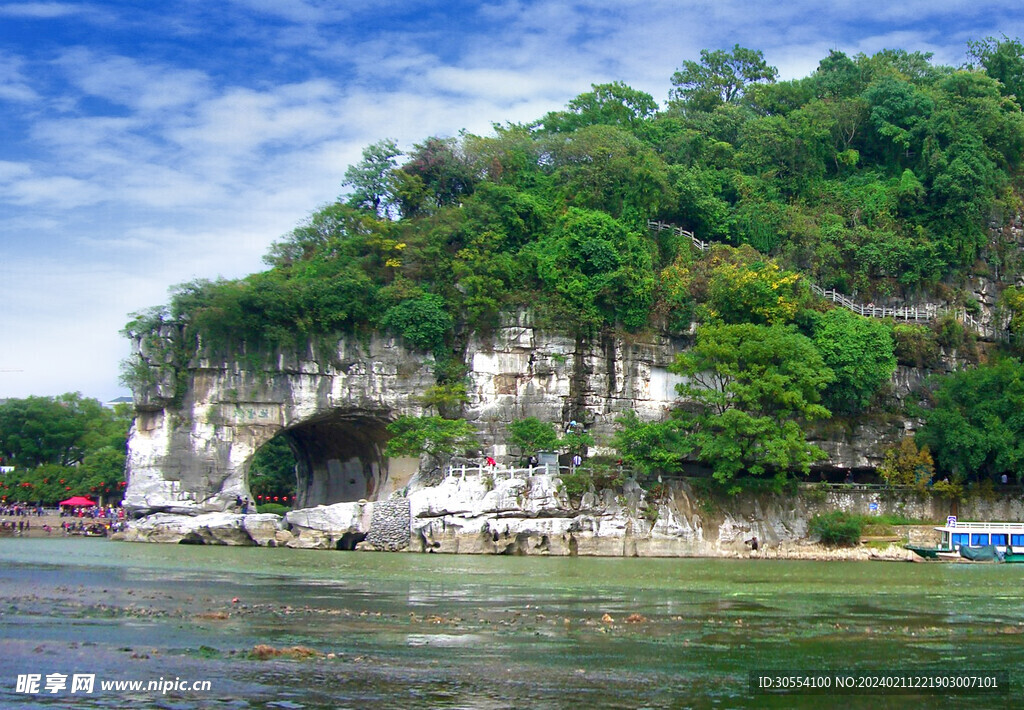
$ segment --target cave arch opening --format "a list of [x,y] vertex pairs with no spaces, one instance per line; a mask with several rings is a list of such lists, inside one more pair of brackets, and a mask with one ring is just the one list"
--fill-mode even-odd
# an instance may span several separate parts
[[[256,497],[269,480],[282,481],[280,461],[288,460],[292,471],[290,501],[295,509],[363,500],[375,500],[389,492],[389,462],[383,451],[389,437],[386,427],[390,419],[386,412],[369,412],[362,410],[335,410],[309,418],[280,430],[273,438],[258,449],[250,467],[249,486]],[[268,469],[261,464],[272,455],[279,464],[273,469],[274,479],[267,479]],[[290,460],[284,453],[290,451]]]

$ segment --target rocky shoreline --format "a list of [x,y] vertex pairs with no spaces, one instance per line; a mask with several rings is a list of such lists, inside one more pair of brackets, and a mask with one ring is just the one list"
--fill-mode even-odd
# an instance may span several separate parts
[[[114,539],[138,542],[286,547],[298,549],[404,551],[427,553],[634,557],[696,557],[828,560],[915,560],[915,555],[898,544],[829,548],[808,537],[806,524],[811,512],[788,501],[761,502],[749,509],[707,511],[684,485],[676,485],[657,501],[648,500],[648,492],[633,481],[626,481],[621,490],[592,492],[575,501],[564,495],[557,475],[447,477],[439,485],[412,490],[405,496],[375,502],[361,501],[294,510],[285,515],[214,512],[194,515],[158,513],[133,521],[127,531],[113,535]],[[749,542],[756,536],[759,543],[756,551]]]

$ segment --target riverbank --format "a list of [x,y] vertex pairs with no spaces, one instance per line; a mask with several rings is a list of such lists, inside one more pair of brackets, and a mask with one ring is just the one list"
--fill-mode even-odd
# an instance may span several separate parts
[[614,490],[591,491],[576,498],[567,495],[558,476],[542,474],[525,476],[449,476],[436,485],[415,488],[403,496],[381,501],[362,501],[288,511],[284,517],[268,514],[207,513],[195,515],[157,513],[131,522],[128,532],[115,536],[126,541],[279,547],[328,550],[349,549],[485,555],[531,555],[557,557],[675,557],[792,559],[915,560],[902,544],[933,544],[931,526],[923,525],[852,549],[820,546],[809,532],[809,523],[815,514],[836,510],[905,516],[913,513],[915,502],[888,491],[870,490],[819,491],[713,497],[696,491],[685,481],[672,481],[647,490],[631,479]]
[[[17,516],[0,516],[0,522],[7,522],[9,529],[3,531],[4,536],[34,538],[45,538],[62,537],[64,534],[61,527],[63,523],[73,524],[77,526],[80,521],[86,528],[96,524],[105,526],[112,522],[108,519],[85,517],[80,518],[69,516],[62,517],[58,514],[48,512],[43,515]],[[29,524],[28,528],[16,529],[19,522]]]
[[[371,552],[381,551],[371,542],[367,542],[363,523],[372,504],[346,504],[296,511],[283,518],[272,514],[247,515],[224,513],[189,516],[158,514],[132,522],[128,531],[110,536],[115,541],[233,546],[282,547],[296,549],[344,549]],[[520,539],[509,540],[475,533],[455,538],[455,545],[445,549],[425,549],[406,544],[400,551],[426,553],[528,555],[554,557],[627,557],[850,561],[920,561],[918,557],[903,547],[904,542],[866,543],[851,547],[830,547],[810,540],[788,541],[753,549],[751,544],[718,548],[711,546],[695,547],[689,542],[662,540],[646,546],[634,538],[597,541],[581,532],[570,533],[564,544],[553,545],[548,537],[545,550]],[[931,526],[909,526],[905,532],[907,540],[925,537]],[[631,542],[633,554],[623,554]],[[304,523],[289,526],[289,520]]]

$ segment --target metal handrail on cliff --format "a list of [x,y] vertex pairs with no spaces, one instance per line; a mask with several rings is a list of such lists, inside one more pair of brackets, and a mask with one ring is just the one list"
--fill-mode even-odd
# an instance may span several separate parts
[[[984,339],[993,340],[1009,340],[1009,333],[1005,330],[982,323],[962,308],[954,308],[946,305],[929,303],[911,306],[876,306],[872,304],[861,304],[852,298],[833,289],[825,289],[815,283],[808,280],[812,292],[862,316],[877,318],[890,318],[907,322],[931,322],[944,315],[952,315],[955,319],[968,327]],[[687,237],[698,250],[705,252],[711,247],[710,243],[701,240],[692,232],[671,224],[655,220],[647,220],[648,228],[656,231],[671,230],[678,236]]]
[[[571,472],[577,470],[589,470],[587,463],[577,466],[571,466],[544,464],[539,464],[535,466],[520,467],[490,466],[484,464],[448,466],[445,471],[445,478],[459,478],[464,479],[468,476],[484,476],[489,475],[495,478],[513,478],[524,475],[527,477],[540,474],[551,475],[560,475],[564,472]],[[620,466],[618,470],[622,473],[630,473],[629,468]]]
[[517,474],[534,475],[541,473],[550,473],[550,468],[547,464],[530,467],[519,467],[521,468],[498,466],[491,466],[484,464],[469,465],[461,464],[457,466],[448,466],[445,472],[445,477],[466,479],[467,475],[474,476],[484,476],[488,475],[497,478],[505,477],[514,478]]

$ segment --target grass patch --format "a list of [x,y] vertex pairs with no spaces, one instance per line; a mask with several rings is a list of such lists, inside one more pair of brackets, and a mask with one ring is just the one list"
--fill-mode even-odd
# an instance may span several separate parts
[[256,511],[261,514],[266,513],[270,513],[283,516],[292,510],[291,506],[287,506],[276,503],[267,503],[256,506]]

